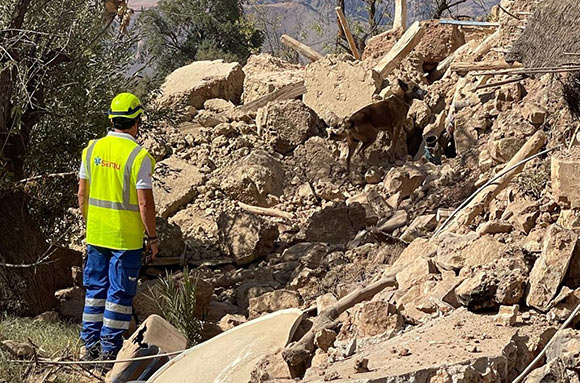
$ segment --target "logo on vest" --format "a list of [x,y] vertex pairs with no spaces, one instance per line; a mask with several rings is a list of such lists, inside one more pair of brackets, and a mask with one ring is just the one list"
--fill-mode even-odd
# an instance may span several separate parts
[[95,166],[100,166],[109,168],[113,168],[117,170],[120,170],[121,167],[120,164],[116,163],[117,162],[103,160],[99,157],[95,157],[94,160]]

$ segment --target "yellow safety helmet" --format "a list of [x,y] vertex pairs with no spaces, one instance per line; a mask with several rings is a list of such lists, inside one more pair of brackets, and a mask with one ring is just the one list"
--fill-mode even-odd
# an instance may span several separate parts
[[116,117],[131,119],[135,119],[143,113],[143,111],[140,100],[134,95],[130,93],[120,93],[112,100],[110,108],[108,113],[109,119],[118,118]]

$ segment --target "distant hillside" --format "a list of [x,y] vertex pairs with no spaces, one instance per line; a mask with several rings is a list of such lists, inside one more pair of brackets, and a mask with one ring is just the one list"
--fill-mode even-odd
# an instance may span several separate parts
[[[266,30],[269,35],[277,35],[285,33],[297,38],[319,51],[324,51],[334,42],[337,30],[335,11],[335,1],[327,0],[254,0],[247,8],[247,12],[256,13],[263,19],[267,20]],[[474,17],[484,16],[488,14],[491,7],[499,2],[499,0],[468,0],[466,3],[454,8],[452,13]],[[429,18],[432,12],[431,8],[432,0],[408,0],[408,23]],[[349,19],[364,23],[368,18],[364,0],[346,0],[346,12]],[[158,0],[132,0],[128,4],[135,9],[152,7],[157,4]],[[386,10],[382,7],[379,12],[387,12],[382,21],[383,28],[388,28],[392,21],[390,16],[393,12],[393,1],[388,1]],[[271,52],[272,48],[265,44],[264,50]]]

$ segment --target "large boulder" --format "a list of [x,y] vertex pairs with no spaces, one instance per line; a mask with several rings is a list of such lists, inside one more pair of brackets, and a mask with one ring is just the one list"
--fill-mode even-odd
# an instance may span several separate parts
[[219,98],[237,103],[239,102],[243,90],[244,74],[239,63],[224,63],[222,59],[214,61],[198,61],[180,68],[176,70],[168,76],[161,88],[162,94],[159,100],[162,104],[174,106],[181,104],[195,107],[197,110],[203,108],[204,102],[210,99]]
[[465,272],[462,270],[460,276],[465,278],[463,281],[455,290],[458,301],[469,309],[473,311],[492,309],[496,309],[501,305],[514,305],[519,303],[523,297],[529,270],[524,255],[519,251],[514,251],[513,254],[504,254],[482,267],[476,267]]
[[569,152],[565,152],[552,156],[551,163],[551,173],[552,187],[554,198],[563,208],[580,208],[580,190],[577,185],[580,181],[580,149],[574,149]]
[[231,198],[248,204],[266,207],[276,204],[276,197],[282,196],[284,189],[284,171],[279,161],[264,151],[260,150],[255,150],[246,157],[230,166],[225,173],[227,176],[221,181],[221,189]]
[[273,249],[279,234],[277,226],[272,224],[261,217],[245,213],[236,213],[232,215],[223,214],[219,217],[218,222],[220,241],[224,252],[233,258],[236,264],[241,265],[247,264],[270,253]]
[[407,164],[401,167],[393,167],[387,174],[384,180],[384,184],[387,191],[392,195],[398,194],[400,199],[410,196],[415,190],[421,186],[426,177],[426,173],[417,166]]
[[310,218],[304,232],[306,241],[327,243],[332,244],[345,244],[356,236],[359,231],[366,227],[366,212],[363,206],[359,204],[355,204],[348,206],[344,204],[340,204],[336,206],[328,206],[314,213]]
[[246,104],[281,88],[285,86],[299,83],[303,81],[304,72],[299,65],[291,64],[279,58],[263,53],[258,55],[254,55],[249,58],[243,69],[245,76],[242,99],[243,103]]
[[530,286],[526,301],[527,305],[538,309],[544,311],[548,309],[550,301],[556,296],[561,283],[564,279],[567,273],[569,265],[576,253],[577,249],[578,235],[570,230],[564,229],[556,225],[551,225],[547,231],[542,252],[542,253],[535,263],[530,274]]
[[336,144],[324,138],[315,136],[306,141],[304,145],[299,146],[294,152],[294,157],[300,168],[304,170],[306,177],[311,180],[332,180],[345,166],[345,162],[339,161],[336,154]]
[[479,236],[473,232],[466,235],[459,235],[451,233],[442,236],[441,241],[438,247],[437,254],[435,261],[438,267],[447,270],[459,270],[465,267],[473,267],[484,266],[490,262],[506,255],[510,250],[509,246],[500,242],[491,236],[477,237]]
[[363,107],[373,103],[373,95],[377,93],[381,84],[375,84],[371,71],[372,67],[368,63],[343,60],[341,56],[328,56],[311,64],[306,68],[305,83],[308,92],[304,95],[304,102],[329,124],[335,115],[341,118],[348,117]]
[[179,257],[184,253],[185,244],[182,233],[182,231],[178,225],[170,222],[166,219],[161,217],[157,217],[156,220],[157,233],[159,238],[159,257]]
[[219,239],[218,229],[216,220],[213,215],[208,213],[197,206],[190,206],[180,211],[170,218],[170,222],[178,226],[181,230],[183,234],[183,238],[188,248],[192,254],[190,260],[197,261],[204,259],[213,258],[219,254],[219,247],[218,243]]
[[179,158],[173,156],[158,163],[156,167],[156,175],[163,180],[155,183],[153,190],[158,214],[162,217],[167,218],[192,201],[197,195],[197,187],[204,183],[205,177],[200,173],[196,167]]
[[81,320],[84,307],[85,295],[85,289],[76,286],[56,291],[54,294],[58,302],[57,311],[61,316],[78,321]]
[[282,154],[287,154],[311,137],[320,134],[323,130],[324,124],[315,113],[300,100],[287,100],[289,101],[273,102],[258,110],[256,121],[258,132],[265,137],[268,142],[273,146],[274,150]]

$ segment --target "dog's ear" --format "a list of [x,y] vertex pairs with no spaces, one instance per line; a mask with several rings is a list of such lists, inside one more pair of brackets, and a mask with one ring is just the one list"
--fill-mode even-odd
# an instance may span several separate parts
[[401,88],[404,92],[407,92],[409,88],[407,84],[403,81],[400,79],[398,79],[398,83]]

